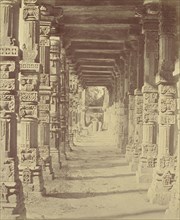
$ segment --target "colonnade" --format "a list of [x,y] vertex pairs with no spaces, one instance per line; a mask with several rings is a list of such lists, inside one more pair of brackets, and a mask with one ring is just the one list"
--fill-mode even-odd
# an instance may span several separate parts
[[[66,161],[69,153],[74,146],[74,139],[78,138],[85,126],[84,122],[85,106],[85,97],[83,85],[70,58],[66,56],[66,51],[63,44],[63,13],[62,8],[49,5],[38,4],[38,0],[25,0],[20,4],[15,0],[0,0],[1,17],[0,30],[1,35],[0,42],[0,123],[1,163],[1,216],[25,216],[25,210],[24,199],[33,196],[45,195],[44,181],[54,179]],[[119,71],[116,76],[114,86],[111,92],[111,112],[113,116],[113,127],[116,138],[116,143],[121,153],[125,155],[131,170],[136,172],[137,182],[149,184],[148,196],[149,202],[161,204],[170,204],[165,216],[177,216],[178,212],[180,196],[179,189],[180,115],[179,72],[175,75],[175,63],[179,56],[175,48],[175,37],[176,33],[175,24],[175,8],[163,3],[144,4],[139,14],[142,24],[142,33],[135,38],[125,41],[125,49],[119,55]]]

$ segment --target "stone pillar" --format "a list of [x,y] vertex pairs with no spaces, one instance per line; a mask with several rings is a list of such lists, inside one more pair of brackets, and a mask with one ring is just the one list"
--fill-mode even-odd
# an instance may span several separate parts
[[141,91],[137,90],[136,89],[134,93],[135,97],[135,108],[134,117],[135,123],[134,138],[133,143],[131,148],[132,158],[131,156],[130,167],[131,171],[137,171],[138,166],[139,162],[139,159],[141,152],[142,136],[143,132],[142,123],[143,105],[143,97]]
[[[180,217],[180,213],[179,209],[180,205],[180,76],[177,85],[178,96],[177,101],[177,121],[178,131],[178,135],[177,150],[176,148],[177,154],[177,164],[175,176],[175,183],[171,191],[171,198],[168,209],[166,210],[165,217],[167,219],[179,219]],[[178,71],[179,73],[179,70]]]
[[24,33],[21,39],[22,47],[22,59],[20,69],[20,75],[19,79],[20,83],[19,90],[20,90],[19,95],[20,100],[19,113],[20,118],[19,131],[20,136],[19,137],[20,146],[19,153],[19,166],[20,174],[23,184],[26,197],[40,195],[45,192],[42,173],[42,168],[39,164],[38,134],[38,112],[39,92],[39,77],[41,70],[41,65],[39,62],[38,46],[39,40],[38,38],[39,34],[39,7],[40,6],[36,5],[37,1],[33,1],[24,0],[22,7],[22,11],[23,19],[22,26]]
[[143,132],[142,147],[142,151],[138,168],[137,175],[137,183],[150,183],[152,180],[152,172],[156,162],[157,150],[157,139],[156,141],[157,133],[157,125],[158,103],[158,92],[155,83],[155,75],[158,70],[158,11],[158,4],[154,3],[149,3],[144,6],[145,13],[143,19],[143,29],[145,38],[144,59],[144,84],[142,89],[143,97]]
[[129,42],[131,47],[130,55],[129,70],[129,76],[128,95],[128,143],[126,146],[126,156],[127,160],[131,160],[132,156],[132,147],[134,140],[135,122],[134,118],[135,108],[135,100],[134,91],[136,87],[137,81],[137,63],[138,65],[137,58],[137,43],[139,43],[135,40]]
[[66,162],[67,157],[66,152],[66,147],[65,143],[66,137],[66,101],[66,84],[65,80],[66,70],[66,58],[65,49],[63,48],[61,48],[60,61],[61,61],[60,86],[60,101],[59,105],[60,111],[60,157],[61,165],[65,164]]
[[60,116],[59,101],[60,81],[60,37],[54,36],[52,35],[50,38],[50,83],[51,91],[50,112],[50,153],[52,161],[52,165],[55,176],[56,176],[60,168],[60,159],[59,138],[60,119],[59,114]]
[[17,98],[18,80],[19,62],[18,58],[19,54],[19,49],[17,46],[17,33],[19,10],[19,6],[16,1],[6,1],[0,1],[0,13],[1,17],[0,24],[0,88],[0,144],[1,148],[0,157],[0,210],[1,214],[0,215],[2,219],[15,219],[18,217],[25,218],[25,211],[23,194],[22,183],[19,178],[18,162],[17,151],[18,146],[17,143],[17,113],[18,105]]
[[159,46],[159,69],[156,81],[158,85],[159,99],[159,128],[158,149],[158,153],[157,166],[154,170],[153,176],[153,180],[148,192],[148,197],[151,203],[168,204],[174,180],[176,164],[175,165],[176,159],[173,150],[174,142],[173,144],[174,139],[173,135],[174,131],[175,117],[176,105],[175,100],[176,92],[175,83],[173,79],[173,75],[175,60],[175,9],[171,5],[167,5],[165,2],[161,4],[160,21],[160,28],[159,35],[160,33]]
[[53,175],[52,164],[50,153],[50,104],[51,90],[49,78],[50,78],[49,71],[50,73],[50,38],[51,22],[45,19],[48,19],[48,12],[45,6],[41,6],[40,10],[41,14],[40,21],[40,37],[39,44],[40,58],[40,62],[42,65],[42,72],[40,75],[40,80],[39,93],[40,97],[39,106],[39,114],[38,135],[38,141],[39,151],[40,155],[39,162],[42,166],[43,175],[44,179],[53,179]]
[[141,153],[142,143],[142,136],[143,132],[142,125],[143,102],[143,98],[142,93],[141,91],[144,80],[143,81],[144,75],[143,77],[144,71],[144,37],[145,36],[141,35],[138,38],[138,46],[137,73],[137,89],[134,90],[135,101],[134,120],[134,137],[133,142],[130,146],[130,152],[131,152],[129,160],[130,160],[130,169],[133,171],[137,171],[139,162],[139,158]]

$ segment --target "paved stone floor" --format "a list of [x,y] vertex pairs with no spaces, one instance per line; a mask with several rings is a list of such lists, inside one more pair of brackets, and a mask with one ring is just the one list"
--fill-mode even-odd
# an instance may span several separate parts
[[113,140],[104,132],[100,132],[85,138],[83,138],[78,142],[76,147],[73,148],[73,152],[69,154],[68,164],[61,171],[58,178],[56,180],[48,182],[46,186],[47,192],[47,196],[45,197],[27,201],[27,216],[31,219],[109,219],[163,219],[165,208],[164,206],[153,205],[148,202],[146,197],[147,187],[143,186],[139,186],[136,184],[135,173],[131,172],[125,159],[118,153],[118,149],[112,144]]

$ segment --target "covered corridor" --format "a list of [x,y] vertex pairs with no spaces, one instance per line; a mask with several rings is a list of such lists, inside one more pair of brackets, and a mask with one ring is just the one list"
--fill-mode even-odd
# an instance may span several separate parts
[[53,181],[47,182],[46,188],[47,192],[46,196],[43,198],[29,201],[27,207],[27,217],[31,219],[108,219],[163,219],[164,213],[167,206],[153,205],[148,203],[146,195],[148,188],[145,184],[140,186],[136,183],[136,173],[131,171],[126,160],[113,143],[112,138],[108,137],[108,133],[104,131],[86,137],[81,138],[80,142],[77,142],[77,146],[73,148],[73,152],[69,153],[67,164],[61,171],[58,178]]
[[0,218],[9,220],[44,219],[85,219],[89,218],[116,219],[180,219],[180,214],[180,98],[180,73],[179,69],[180,35],[180,7],[179,0],[0,0]]

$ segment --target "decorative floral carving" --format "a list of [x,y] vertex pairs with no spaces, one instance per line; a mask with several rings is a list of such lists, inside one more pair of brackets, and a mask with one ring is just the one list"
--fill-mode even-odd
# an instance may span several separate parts
[[0,90],[4,90],[2,91],[7,90],[15,90],[15,79],[1,79],[0,82]]
[[20,95],[20,100],[26,102],[37,102],[38,100],[37,92],[21,92]]

